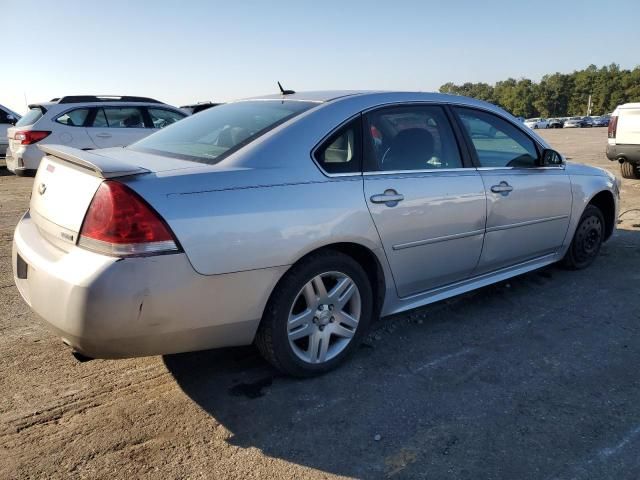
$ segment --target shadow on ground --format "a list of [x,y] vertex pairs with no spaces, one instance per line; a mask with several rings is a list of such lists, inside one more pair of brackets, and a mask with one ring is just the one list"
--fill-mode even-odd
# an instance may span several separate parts
[[446,301],[378,322],[372,335],[345,366],[318,379],[296,380],[279,376],[252,347],[165,356],[165,364],[185,393],[233,434],[229,442],[241,448],[257,447],[267,455],[330,473],[362,478],[529,478],[565,477],[621,478],[640,471],[640,461],[635,453],[640,445],[640,386],[635,367],[640,361],[640,313],[634,304],[618,300],[637,293],[630,280],[640,281],[640,239],[637,231],[622,231],[603,248],[602,255],[590,269],[571,273],[554,266]]

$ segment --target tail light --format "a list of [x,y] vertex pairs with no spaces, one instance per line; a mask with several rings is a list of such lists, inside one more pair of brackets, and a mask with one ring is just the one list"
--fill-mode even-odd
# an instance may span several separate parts
[[84,219],[80,233],[78,245],[87,249],[114,256],[124,256],[145,255],[180,251],[179,246],[170,229],[157,212],[138,195],[128,187],[115,181],[105,181],[99,187],[92,200]]
[[612,116],[610,119],[608,127],[608,138],[610,138],[615,139],[616,137],[618,118],[618,116]]
[[37,131],[27,130],[25,131],[19,131],[14,134],[14,140],[19,141],[21,145],[29,145],[37,143],[51,134],[51,131]]

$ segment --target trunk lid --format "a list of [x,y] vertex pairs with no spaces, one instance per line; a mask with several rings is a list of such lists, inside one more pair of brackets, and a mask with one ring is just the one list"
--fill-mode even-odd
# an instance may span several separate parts
[[130,159],[142,160],[149,168],[132,163],[123,149],[109,149],[94,151],[85,151],[66,146],[54,145],[40,145],[39,148],[46,154],[39,167],[34,181],[30,204],[30,214],[44,237],[57,247],[66,251],[77,243],[78,236],[86,213],[96,191],[104,180],[122,177],[129,177],[163,169],[171,169],[191,167],[198,164],[165,158],[154,165],[153,160],[137,153]]

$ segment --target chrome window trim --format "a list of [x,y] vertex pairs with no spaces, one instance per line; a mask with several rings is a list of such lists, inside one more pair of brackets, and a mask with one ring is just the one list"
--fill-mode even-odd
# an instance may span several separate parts
[[474,172],[478,169],[471,167],[461,167],[463,168],[433,169],[407,170],[369,171],[363,172],[362,176],[392,175],[400,175],[423,174],[448,173]]
[[565,170],[565,165],[564,163],[560,165],[549,166],[529,167],[476,167],[476,170],[481,171],[491,171],[498,170],[502,171],[506,170],[511,171],[520,171],[524,172],[542,170]]

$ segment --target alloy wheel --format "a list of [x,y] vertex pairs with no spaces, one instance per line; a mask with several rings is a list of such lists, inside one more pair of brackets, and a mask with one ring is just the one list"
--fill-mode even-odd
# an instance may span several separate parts
[[362,307],[361,295],[356,284],[347,274],[335,271],[318,274],[305,284],[296,296],[291,307],[287,323],[287,334],[290,347],[298,358],[306,363],[315,364],[327,362],[338,355],[348,346],[355,334],[359,323]]

